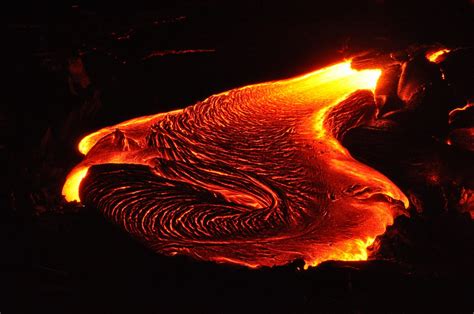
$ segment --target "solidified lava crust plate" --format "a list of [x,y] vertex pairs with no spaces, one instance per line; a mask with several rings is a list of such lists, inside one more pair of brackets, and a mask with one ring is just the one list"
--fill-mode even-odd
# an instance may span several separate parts
[[69,175],[63,191],[68,201],[76,200],[101,210],[104,215],[157,252],[169,255],[184,254],[198,259],[241,264],[251,267],[282,265],[301,258],[310,266],[328,260],[367,260],[367,248],[408,205],[406,196],[384,175],[354,159],[338,140],[345,131],[373,119],[375,115],[373,91],[381,72],[375,69],[358,71],[351,68],[350,62],[344,62],[295,78],[247,86],[215,95],[184,109],[135,119],[92,133],[82,140],[79,147],[85,158]]

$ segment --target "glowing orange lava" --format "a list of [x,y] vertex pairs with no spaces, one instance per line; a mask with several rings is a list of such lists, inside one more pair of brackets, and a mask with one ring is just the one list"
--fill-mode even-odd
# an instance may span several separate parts
[[474,104],[470,103],[467,103],[465,106],[457,108],[454,109],[449,112],[449,123],[452,123],[452,121],[456,115],[463,111],[465,111],[474,106]]
[[70,172],[62,191],[68,201],[80,201],[98,207],[106,216],[158,252],[170,255],[185,254],[199,259],[241,264],[251,267],[282,265],[298,258],[313,266],[327,260],[367,260],[367,248],[408,205],[408,199],[390,180],[375,170],[355,160],[333,134],[349,117],[332,118],[334,110],[351,104],[345,100],[351,95],[374,106],[371,92],[353,94],[359,90],[374,90],[381,71],[377,69],[356,71],[349,62],[344,62],[294,78],[246,86],[215,95],[184,109],[130,120],[95,132],[82,139],[78,148],[85,156],[84,160]]

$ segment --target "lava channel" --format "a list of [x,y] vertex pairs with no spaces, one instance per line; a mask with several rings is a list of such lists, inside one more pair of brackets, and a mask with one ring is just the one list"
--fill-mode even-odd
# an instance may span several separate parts
[[83,161],[70,172],[62,191],[68,201],[78,201],[101,210],[104,215],[155,251],[167,255],[184,254],[198,259],[245,265],[251,267],[283,265],[297,259],[303,259],[308,267],[329,260],[367,260],[367,248],[408,205],[407,197],[384,175],[354,159],[338,140],[346,130],[373,119],[375,115],[373,92],[381,71],[376,69],[358,71],[351,68],[350,62],[343,62],[294,78],[246,86],[217,94],[184,109],[134,119],[95,132],[82,139],[78,148],[85,156]]

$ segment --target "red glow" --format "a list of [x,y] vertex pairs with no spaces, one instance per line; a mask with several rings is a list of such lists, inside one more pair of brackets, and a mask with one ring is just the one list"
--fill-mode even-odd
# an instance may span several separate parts
[[168,55],[180,55],[185,54],[204,53],[208,53],[215,52],[215,49],[187,49],[183,50],[173,50],[155,51],[149,54],[145,57],[142,59],[148,59],[156,57],[160,57]]

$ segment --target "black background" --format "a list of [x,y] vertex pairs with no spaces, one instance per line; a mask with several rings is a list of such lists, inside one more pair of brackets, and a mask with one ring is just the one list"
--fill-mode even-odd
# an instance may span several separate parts
[[[352,263],[327,263],[315,269],[299,271],[300,263],[274,269],[251,270],[238,267],[194,261],[184,257],[165,257],[154,254],[106,221],[93,209],[85,208],[75,211],[48,209],[39,215],[28,200],[30,191],[41,188],[42,179],[36,176],[39,144],[49,126],[56,133],[66,115],[79,102],[68,88],[67,59],[80,54],[94,89],[99,90],[102,107],[95,118],[86,125],[78,126],[75,136],[68,142],[59,144],[52,158],[65,173],[81,158],[74,151],[75,141],[95,128],[142,115],[165,111],[189,105],[214,93],[243,85],[302,74],[367,49],[390,51],[404,48],[410,45],[440,43],[451,47],[472,46],[473,3],[469,1],[281,1],[128,1],[112,3],[79,0],[74,2],[9,3],[0,13],[5,24],[2,43],[3,87],[1,98],[1,162],[5,166],[2,185],[1,242],[1,283],[0,309],[2,313],[57,311],[63,313],[161,313],[189,311],[200,313],[268,313],[369,312],[472,312],[474,304],[471,297],[473,273],[455,266],[464,263],[458,255],[447,267],[439,267],[438,254],[447,259],[446,252],[430,251],[416,266],[390,261],[376,261]],[[146,58],[152,51],[210,49],[215,52],[195,53]],[[442,232],[433,223],[433,237],[442,237]],[[47,185],[49,189],[61,189],[61,181]],[[124,33],[131,36],[121,40],[116,38]],[[432,234],[421,234],[428,242]]]

